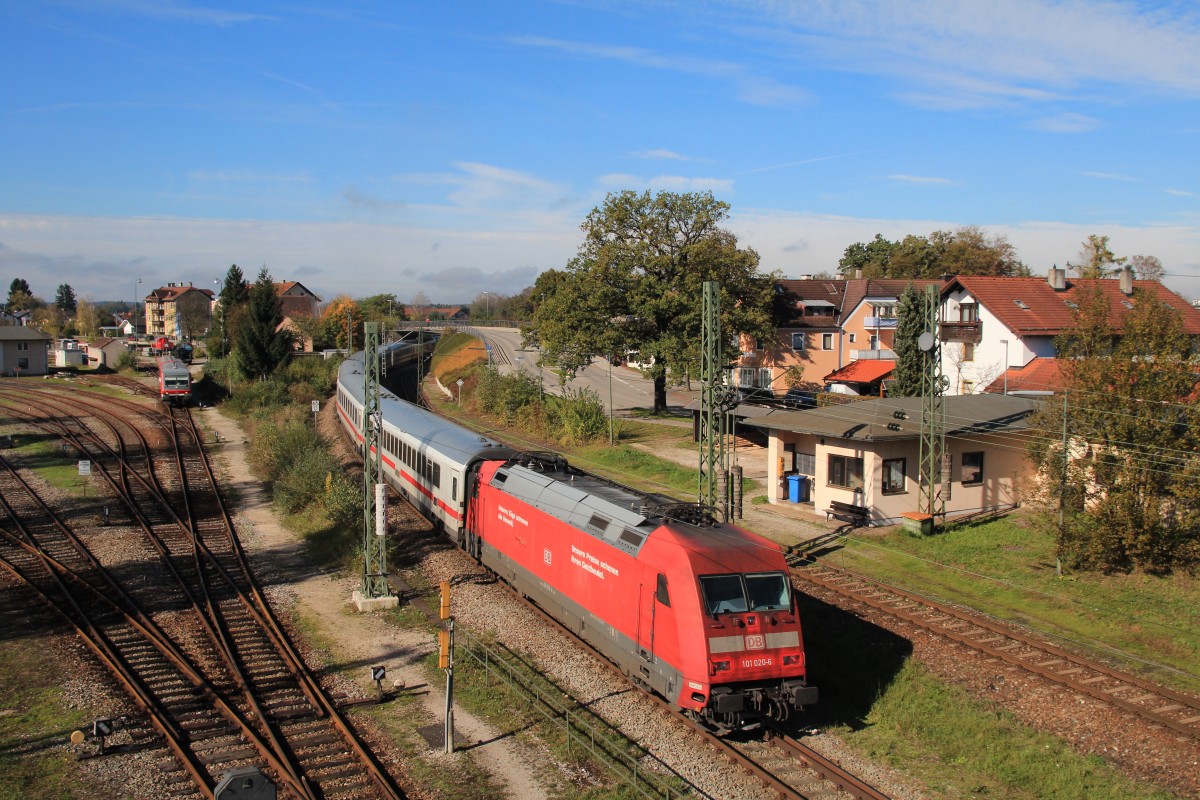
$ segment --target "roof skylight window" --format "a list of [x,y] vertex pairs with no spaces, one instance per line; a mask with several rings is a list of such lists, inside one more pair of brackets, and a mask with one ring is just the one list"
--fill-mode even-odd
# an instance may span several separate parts
[[1029,310],[1029,306],[1020,299],[1014,299],[1013,301],[1017,306],[1019,308],[1023,310]]

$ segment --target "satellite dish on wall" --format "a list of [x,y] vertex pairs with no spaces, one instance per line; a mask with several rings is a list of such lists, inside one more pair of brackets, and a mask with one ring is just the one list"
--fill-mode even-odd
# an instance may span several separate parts
[[918,339],[918,346],[921,351],[928,352],[934,348],[935,342],[933,334],[927,331],[922,333],[921,333]]

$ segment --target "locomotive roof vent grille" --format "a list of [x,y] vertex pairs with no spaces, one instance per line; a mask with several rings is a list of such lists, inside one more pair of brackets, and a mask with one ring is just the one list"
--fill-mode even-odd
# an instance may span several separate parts
[[604,533],[607,529],[610,523],[610,520],[599,514],[592,514],[588,522],[588,526],[600,533]]
[[621,541],[635,548],[640,547],[645,539],[644,535],[636,531],[626,528],[622,532],[619,537]]

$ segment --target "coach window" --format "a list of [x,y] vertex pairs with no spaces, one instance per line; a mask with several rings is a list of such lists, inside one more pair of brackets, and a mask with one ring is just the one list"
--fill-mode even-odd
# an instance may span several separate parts
[[984,472],[984,452],[964,452],[961,457],[961,483],[964,485],[976,485],[983,482]]
[[440,488],[440,464],[434,463],[432,472],[433,476],[432,480],[434,488]]
[[457,500],[457,477],[452,477],[451,494],[451,500]]
[[658,602],[668,607],[671,605],[668,590],[667,579],[665,574],[660,573],[657,575],[656,598]]

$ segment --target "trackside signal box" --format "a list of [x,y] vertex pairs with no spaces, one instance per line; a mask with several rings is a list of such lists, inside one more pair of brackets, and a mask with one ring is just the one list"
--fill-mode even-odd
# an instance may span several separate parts
[[440,619],[445,620],[450,619],[450,583],[447,579],[440,582]]
[[439,652],[439,669],[450,669],[450,652],[451,648],[450,633],[448,630],[438,630]]

